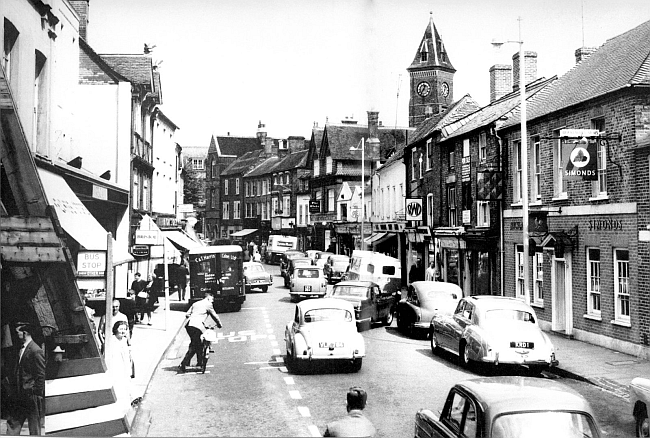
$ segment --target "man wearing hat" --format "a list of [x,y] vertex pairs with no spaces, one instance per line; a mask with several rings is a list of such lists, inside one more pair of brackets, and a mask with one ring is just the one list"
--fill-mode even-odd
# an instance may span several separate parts
[[347,396],[347,407],[348,415],[341,419],[328,424],[325,432],[323,436],[328,437],[374,437],[376,434],[376,430],[372,423],[364,416],[363,411],[366,405],[367,395],[363,389],[355,386],[349,389]]
[[20,435],[23,424],[27,419],[30,435],[41,435],[44,415],[45,356],[43,350],[31,339],[35,326],[25,323],[18,323],[16,331],[20,346],[10,395],[11,399],[7,421],[7,435]]

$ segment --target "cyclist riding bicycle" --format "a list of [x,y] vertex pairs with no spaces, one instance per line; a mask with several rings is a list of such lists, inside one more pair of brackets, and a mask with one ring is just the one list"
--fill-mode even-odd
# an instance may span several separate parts
[[194,303],[186,313],[187,323],[185,327],[191,341],[187,352],[178,368],[179,372],[184,373],[192,358],[196,353],[197,357],[197,366],[204,370],[206,357],[203,351],[203,341],[201,337],[210,325],[212,318],[218,328],[222,328],[222,324],[218,316],[214,310],[213,303],[214,299],[212,291],[206,291],[204,299]]

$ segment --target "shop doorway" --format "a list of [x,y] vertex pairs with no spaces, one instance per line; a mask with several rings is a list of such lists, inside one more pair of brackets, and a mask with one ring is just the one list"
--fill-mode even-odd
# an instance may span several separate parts
[[570,258],[563,259],[553,258],[552,281],[552,330],[563,334],[572,335],[572,310],[570,264]]

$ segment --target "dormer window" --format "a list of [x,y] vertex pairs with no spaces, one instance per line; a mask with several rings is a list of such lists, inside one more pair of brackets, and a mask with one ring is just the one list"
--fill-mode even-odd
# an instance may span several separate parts
[[426,43],[426,41],[423,41],[423,42],[420,49],[420,62],[427,62],[428,60],[428,49]]

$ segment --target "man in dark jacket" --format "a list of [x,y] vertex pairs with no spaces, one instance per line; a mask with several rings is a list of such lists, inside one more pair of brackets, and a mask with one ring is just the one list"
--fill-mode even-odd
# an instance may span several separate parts
[[348,415],[341,419],[328,424],[324,436],[327,437],[374,437],[376,434],[376,430],[372,423],[364,416],[363,411],[366,405],[367,395],[365,391],[359,387],[351,387],[347,394],[347,407]]
[[30,435],[42,435],[44,414],[45,357],[42,348],[32,340],[32,336],[35,326],[19,322],[16,331],[20,344],[16,366],[11,388],[9,412],[7,420],[7,435],[20,435],[23,424],[27,419]]

